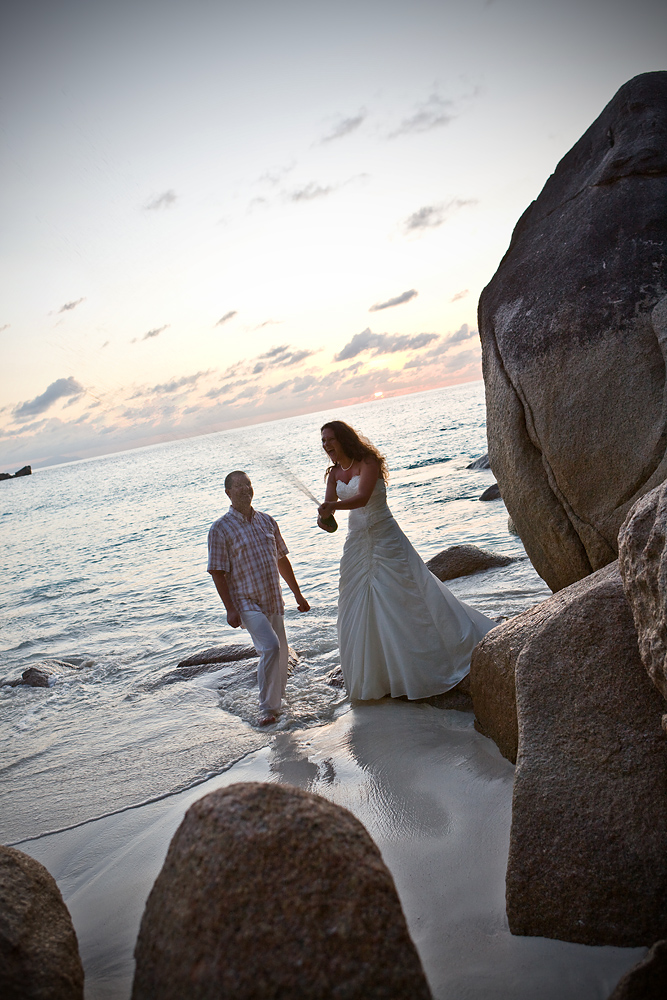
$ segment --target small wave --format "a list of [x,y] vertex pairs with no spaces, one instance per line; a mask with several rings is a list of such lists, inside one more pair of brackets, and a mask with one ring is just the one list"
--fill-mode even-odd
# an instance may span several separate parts
[[443,457],[428,458],[419,461],[406,467],[409,470],[417,469],[451,461],[451,457],[447,456]]

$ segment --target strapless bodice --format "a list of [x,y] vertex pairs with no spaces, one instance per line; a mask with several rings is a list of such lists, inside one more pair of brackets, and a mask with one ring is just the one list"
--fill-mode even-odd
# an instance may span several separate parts
[[[371,526],[379,521],[392,516],[386,503],[386,484],[379,477],[368,502],[364,507],[354,509],[349,511],[348,530],[350,531]],[[338,480],[336,484],[337,497],[341,500],[348,500],[358,492],[360,476],[356,475],[347,483]]]

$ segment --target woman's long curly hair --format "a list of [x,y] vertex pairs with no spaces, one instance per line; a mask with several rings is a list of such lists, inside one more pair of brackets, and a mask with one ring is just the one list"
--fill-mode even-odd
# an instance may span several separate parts
[[[363,436],[359,434],[349,425],[343,421],[336,420],[325,423],[321,428],[321,433],[326,429],[333,431],[336,439],[347,456],[355,461],[361,461],[368,456],[374,457],[379,465],[379,473],[384,482],[388,482],[388,470],[385,458],[373,444]],[[325,480],[335,466],[334,464],[325,470]]]

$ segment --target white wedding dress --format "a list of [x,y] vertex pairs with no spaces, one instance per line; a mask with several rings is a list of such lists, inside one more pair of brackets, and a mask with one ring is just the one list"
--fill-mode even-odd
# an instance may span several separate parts
[[[387,505],[385,483],[379,478],[367,505],[350,511],[347,536],[340,566],[338,633],[341,665],[348,693],[354,699],[378,699],[386,695],[416,699],[428,697],[451,689],[468,673],[472,650],[477,643],[496,623],[457,599],[428,569],[394,519]],[[359,476],[354,476],[348,484],[338,481],[336,487],[339,499],[348,500],[358,492]]]

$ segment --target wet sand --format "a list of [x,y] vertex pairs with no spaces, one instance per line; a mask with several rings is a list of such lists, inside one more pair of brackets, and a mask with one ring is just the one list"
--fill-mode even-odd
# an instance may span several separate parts
[[516,937],[509,933],[504,904],[504,882],[510,827],[513,766],[503,759],[494,744],[474,731],[472,713],[444,711],[429,705],[387,700],[357,706],[324,728],[277,733],[269,747],[251,754],[228,771],[187,792],[15,846],[41,861],[56,878],[74,920],[86,976],[86,1000],[128,1000],[133,976],[133,949],[146,897],[160,869],[171,838],[189,805],[207,792],[240,781],[280,782],[309,789],[349,809],[367,827],[392,873],[434,996],[438,1000],[606,1000],[621,975],[647,952],[645,948],[590,947],[545,939]]

